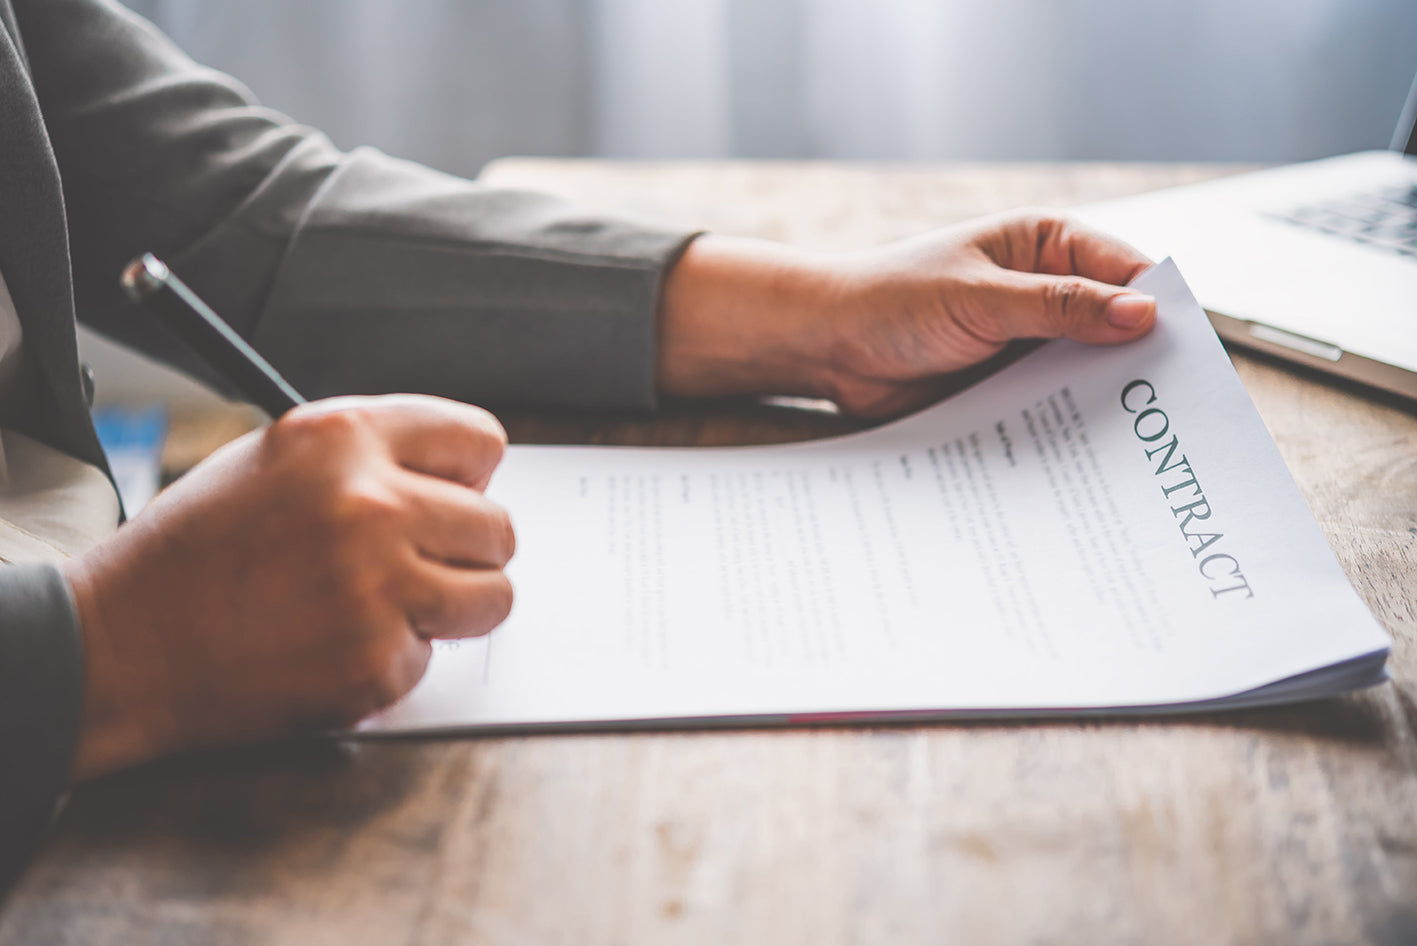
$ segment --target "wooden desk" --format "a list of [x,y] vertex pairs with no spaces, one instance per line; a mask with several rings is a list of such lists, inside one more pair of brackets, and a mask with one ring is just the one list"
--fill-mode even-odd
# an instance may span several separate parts
[[[1390,667],[1398,682],[1362,695],[1295,708],[1164,721],[1002,724],[445,740],[366,745],[308,745],[165,763],[77,791],[49,846],[0,914],[0,943],[392,944],[797,943],[1417,943],[1417,654],[1417,418],[1412,410],[1237,354],[1236,365],[1346,571],[1397,643]],[[639,165],[516,160],[493,166],[488,177],[712,226],[822,246],[858,245],[1021,203],[1068,203],[1204,177],[1216,169],[1151,166],[886,167],[725,164]],[[664,443],[762,442],[839,432],[851,423],[830,415],[738,405],[675,409],[659,420],[507,418],[516,440]]]

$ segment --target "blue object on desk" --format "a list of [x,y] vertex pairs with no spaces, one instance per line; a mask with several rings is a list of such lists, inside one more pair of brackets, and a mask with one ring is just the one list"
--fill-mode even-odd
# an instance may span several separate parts
[[168,421],[166,408],[155,406],[142,409],[114,408],[99,408],[93,415],[96,431],[106,454],[126,512],[130,517],[139,512],[158,491],[161,485],[161,460],[167,432]]

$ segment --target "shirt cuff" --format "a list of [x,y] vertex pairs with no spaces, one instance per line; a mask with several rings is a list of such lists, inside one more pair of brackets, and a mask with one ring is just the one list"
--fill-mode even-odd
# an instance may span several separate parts
[[83,656],[77,612],[69,586],[59,570],[51,565],[13,565],[0,567],[0,892],[9,887],[42,841],[59,800],[67,790],[82,716]]
[[651,410],[656,404],[657,313],[664,278],[696,232],[655,227],[603,215],[545,195],[496,189],[453,178],[363,148],[348,155],[312,200],[290,243],[251,340],[293,384],[311,398],[348,393],[417,392],[500,406],[602,410]]

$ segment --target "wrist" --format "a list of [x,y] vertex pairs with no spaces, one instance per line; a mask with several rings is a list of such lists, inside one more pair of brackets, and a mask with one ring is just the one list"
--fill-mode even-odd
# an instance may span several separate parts
[[65,564],[63,571],[75,601],[84,648],[84,702],[72,778],[78,781],[103,775],[177,750],[181,746],[177,723],[163,695],[171,692],[165,665],[144,621],[126,620],[123,607],[110,600],[105,580],[95,575],[93,557],[107,557],[102,547]]
[[845,290],[826,257],[782,244],[710,234],[694,240],[666,277],[661,303],[657,355],[657,380],[660,393],[681,397],[771,394],[829,397],[833,391],[832,352],[835,314]]

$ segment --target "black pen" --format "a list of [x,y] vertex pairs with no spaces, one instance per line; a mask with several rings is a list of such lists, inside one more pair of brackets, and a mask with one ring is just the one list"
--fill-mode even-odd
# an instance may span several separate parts
[[122,286],[131,298],[146,308],[245,399],[259,407],[274,419],[306,401],[276,370],[153,254],[146,253],[125,267],[121,277]]

